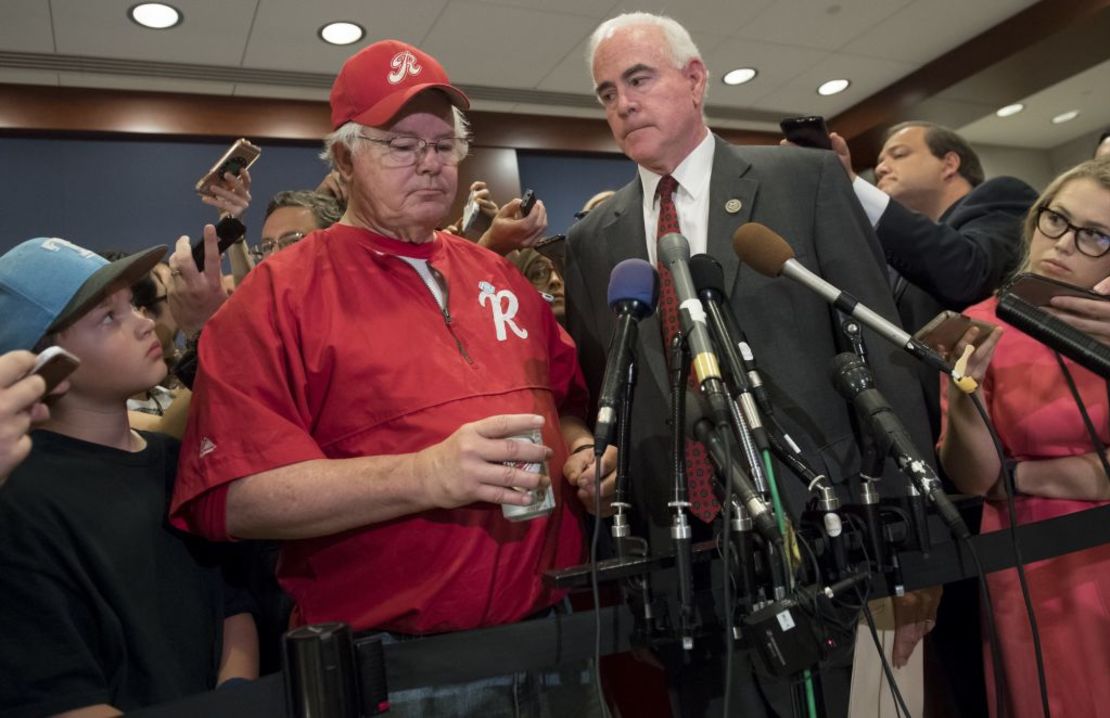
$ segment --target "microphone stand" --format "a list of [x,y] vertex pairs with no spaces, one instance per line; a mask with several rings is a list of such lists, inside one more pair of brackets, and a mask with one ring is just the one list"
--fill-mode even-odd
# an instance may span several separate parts
[[692,531],[686,512],[689,506],[685,459],[685,403],[687,379],[690,369],[691,358],[683,335],[680,330],[674,336],[670,348],[672,411],[672,436],[674,495],[668,506],[673,509],[673,519],[671,533],[675,554],[675,564],[679,582],[680,617],[679,628],[682,645],[688,656],[694,645],[695,616],[693,594],[692,559]]

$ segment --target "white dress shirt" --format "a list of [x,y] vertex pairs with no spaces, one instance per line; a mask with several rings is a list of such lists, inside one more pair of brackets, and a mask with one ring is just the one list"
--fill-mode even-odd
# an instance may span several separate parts
[[877,226],[890,201],[891,197],[883,191],[857,175],[853,181],[852,187],[864,210],[873,228]]
[[[681,231],[689,243],[691,255],[705,253],[707,249],[709,191],[715,144],[713,134],[707,131],[704,139],[675,169],[671,174],[678,184],[673,196]],[[659,211],[659,206],[656,196],[656,189],[662,176],[642,167],[638,168],[643,190],[643,213],[648,257],[652,264],[656,264],[656,230]]]

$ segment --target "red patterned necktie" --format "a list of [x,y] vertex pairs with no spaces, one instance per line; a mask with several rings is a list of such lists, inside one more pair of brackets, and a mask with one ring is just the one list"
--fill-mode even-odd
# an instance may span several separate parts
[[[669,363],[671,342],[680,327],[679,310],[672,274],[669,269],[659,259],[658,240],[667,234],[681,231],[673,198],[678,183],[672,176],[666,175],[660,181],[655,192],[659,200],[659,212],[657,224],[657,266],[660,279],[659,309],[664,346],[665,357]],[[720,506],[712,490],[713,472],[703,445],[687,437],[685,444],[685,459],[689,499],[692,513],[706,523],[711,523],[719,512]],[[695,376],[692,369],[689,379],[689,391],[698,391]]]

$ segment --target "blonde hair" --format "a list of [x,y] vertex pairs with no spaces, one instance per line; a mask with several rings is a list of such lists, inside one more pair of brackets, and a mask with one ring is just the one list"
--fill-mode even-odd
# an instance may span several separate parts
[[1030,209],[1024,220],[1022,233],[1023,249],[1023,256],[1018,268],[1014,273],[1028,272],[1030,264],[1030,248],[1032,239],[1037,228],[1038,217],[1042,209],[1048,206],[1068,183],[1076,180],[1087,179],[1092,180],[1110,192],[1110,156],[1085,161],[1058,176],[1050,183]]

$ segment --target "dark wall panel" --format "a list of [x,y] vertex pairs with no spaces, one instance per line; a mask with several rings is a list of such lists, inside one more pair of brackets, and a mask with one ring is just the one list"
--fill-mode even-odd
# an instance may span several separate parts
[[621,155],[603,156],[597,155],[589,156],[519,151],[517,155],[522,189],[532,188],[547,208],[550,234],[563,233],[574,221],[574,214],[579,211],[587,200],[595,194],[606,189],[617,190],[636,176],[635,164]]

